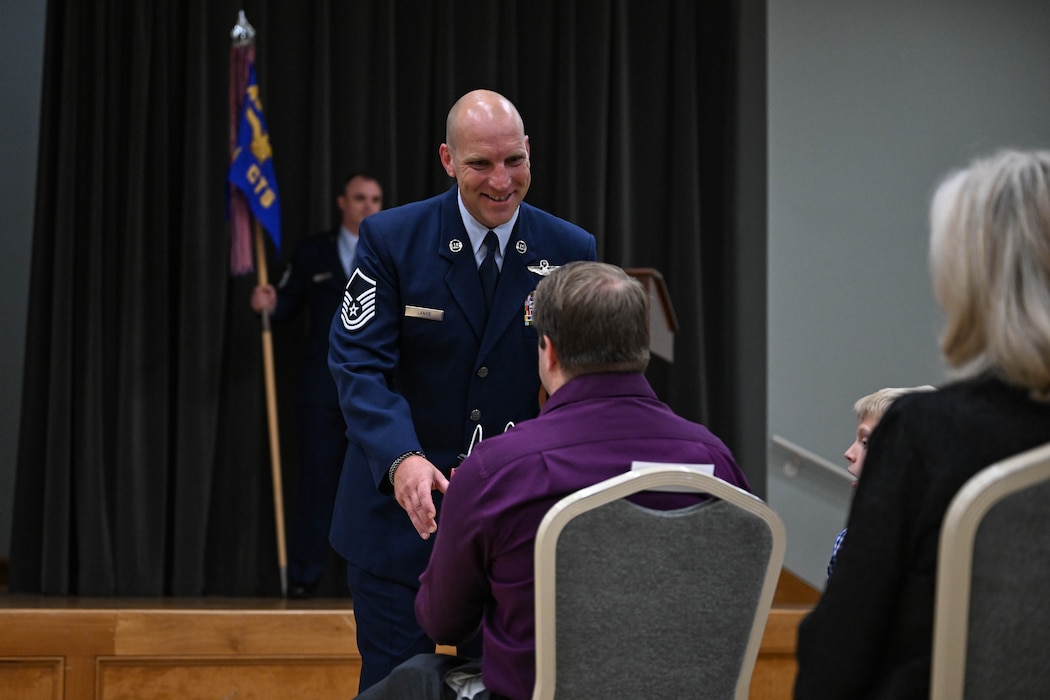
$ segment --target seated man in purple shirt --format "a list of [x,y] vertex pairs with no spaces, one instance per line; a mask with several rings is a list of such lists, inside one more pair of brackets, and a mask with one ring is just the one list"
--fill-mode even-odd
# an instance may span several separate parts
[[[434,549],[414,606],[420,626],[439,644],[458,645],[482,631],[483,660],[424,654],[409,660],[359,698],[455,698],[485,687],[474,699],[531,698],[535,681],[533,552],[536,532],[545,513],[562,497],[629,470],[633,461],[711,464],[717,477],[750,491],[747,480],[724,443],[703,426],[677,416],[657,398],[643,374],[650,357],[648,294],[639,282],[614,265],[580,261],[556,269],[540,282],[534,294],[533,321],[539,340],[539,375],[549,397],[538,416],[479,443],[456,471],[444,497]],[[696,503],[696,494],[650,493],[632,499],[647,507],[671,509]]]

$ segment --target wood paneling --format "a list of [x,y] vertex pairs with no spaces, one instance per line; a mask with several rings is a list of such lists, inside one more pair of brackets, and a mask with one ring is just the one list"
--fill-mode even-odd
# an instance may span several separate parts
[[143,659],[114,658],[100,659],[98,670],[98,699],[103,700],[133,700],[169,698],[269,698],[280,699],[349,698],[355,694],[361,665],[333,659],[285,656],[277,658],[225,657],[195,658],[191,657]]
[[64,659],[60,657],[42,658],[25,657],[16,659],[0,659],[0,700],[61,700],[63,693],[62,675]]
[[760,648],[759,657],[753,670],[750,692],[750,700],[790,700],[797,671],[796,652],[797,631],[799,622],[811,610],[810,606],[775,607],[770,611]]
[[787,569],[782,569],[774,596],[773,606],[786,605],[807,605],[812,606],[816,604],[820,597],[820,591],[809,584]]
[[[350,599],[301,601],[274,599],[66,599],[0,595],[0,700],[130,700],[170,698],[282,698],[321,700],[354,696],[361,668]],[[815,592],[799,586],[795,577],[783,575],[766,627],[751,686],[751,700],[776,700],[790,698],[796,670],[795,651],[798,624],[811,607]]]
[[0,606],[0,699],[65,700],[217,697],[290,698],[347,698],[355,693],[360,670],[353,611],[349,601],[286,601],[278,599],[176,600],[66,599],[2,596]]

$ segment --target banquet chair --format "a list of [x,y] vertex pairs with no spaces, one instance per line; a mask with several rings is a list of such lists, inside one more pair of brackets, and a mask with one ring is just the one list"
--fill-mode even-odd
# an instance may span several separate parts
[[961,698],[1023,698],[1050,697],[1050,666],[1045,659],[1050,647],[1050,598],[1045,591],[1050,574],[1050,443],[988,466],[972,477],[954,497],[943,520],[938,553],[930,698],[950,700]]
[[[657,465],[622,474],[565,497],[551,508],[539,526],[535,545],[536,679],[533,700],[557,698],[747,698],[751,676],[784,557],[786,534],[780,517],[758,497],[687,465]],[[664,511],[645,508],[624,499],[645,490],[692,490],[713,497],[679,510]]]

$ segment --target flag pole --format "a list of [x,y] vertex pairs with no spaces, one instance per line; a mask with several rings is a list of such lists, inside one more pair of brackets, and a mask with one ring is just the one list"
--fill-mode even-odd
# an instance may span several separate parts
[[[288,595],[286,546],[281,465],[272,339],[269,311],[262,311],[261,316],[261,328],[270,456],[278,559],[282,598]],[[252,215],[248,201],[237,186],[230,186],[231,250],[231,273],[235,275],[249,273],[252,266],[251,220],[254,236],[258,284],[263,287],[269,283],[262,227],[257,216]],[[237,22],[231,32],[230,91],[230,145],[231,163],[238,145],[238,129],[251,65],[254,61],[254,46],[255,30],[247,20],[244,11],[240,9]]]
[[[282,596],[287,597],[288,590],[287,573],[287,558],[285,532],[280,446],[277,415],[277,408],[273,350],[269,311],[263,310],[261,314],[261,330],[268,424],[269,443],[279,569]],[[259,221],[254,219],[254,235],[258,286],[266,286],[268,282],[267,266],[262,228]]]

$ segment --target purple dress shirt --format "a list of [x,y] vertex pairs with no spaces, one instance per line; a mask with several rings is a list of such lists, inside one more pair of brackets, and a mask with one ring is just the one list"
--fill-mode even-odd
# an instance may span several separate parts
[[[487,689],[511,698],[530,698],[535,680],[533,547],[541,519],[558,500],[580,489],[630,470],[631,461],[713,464],[715,476],[750,491],[747,480],[724,443],[703,426],[677,416],[656,397],[643,374],[591,374],[573,378],[552,395],[537,418],[523,422],[503,434],[481,441],[456,471],[443,502],[430,563],[422,575],[415,613],[423,629],[438,643],[455,645],[470,638],[480,628],[483,633],[483,677]],[[698,501],[695,495],[653,493],[631,498],[639,504],[664,509],[682,507]]]

